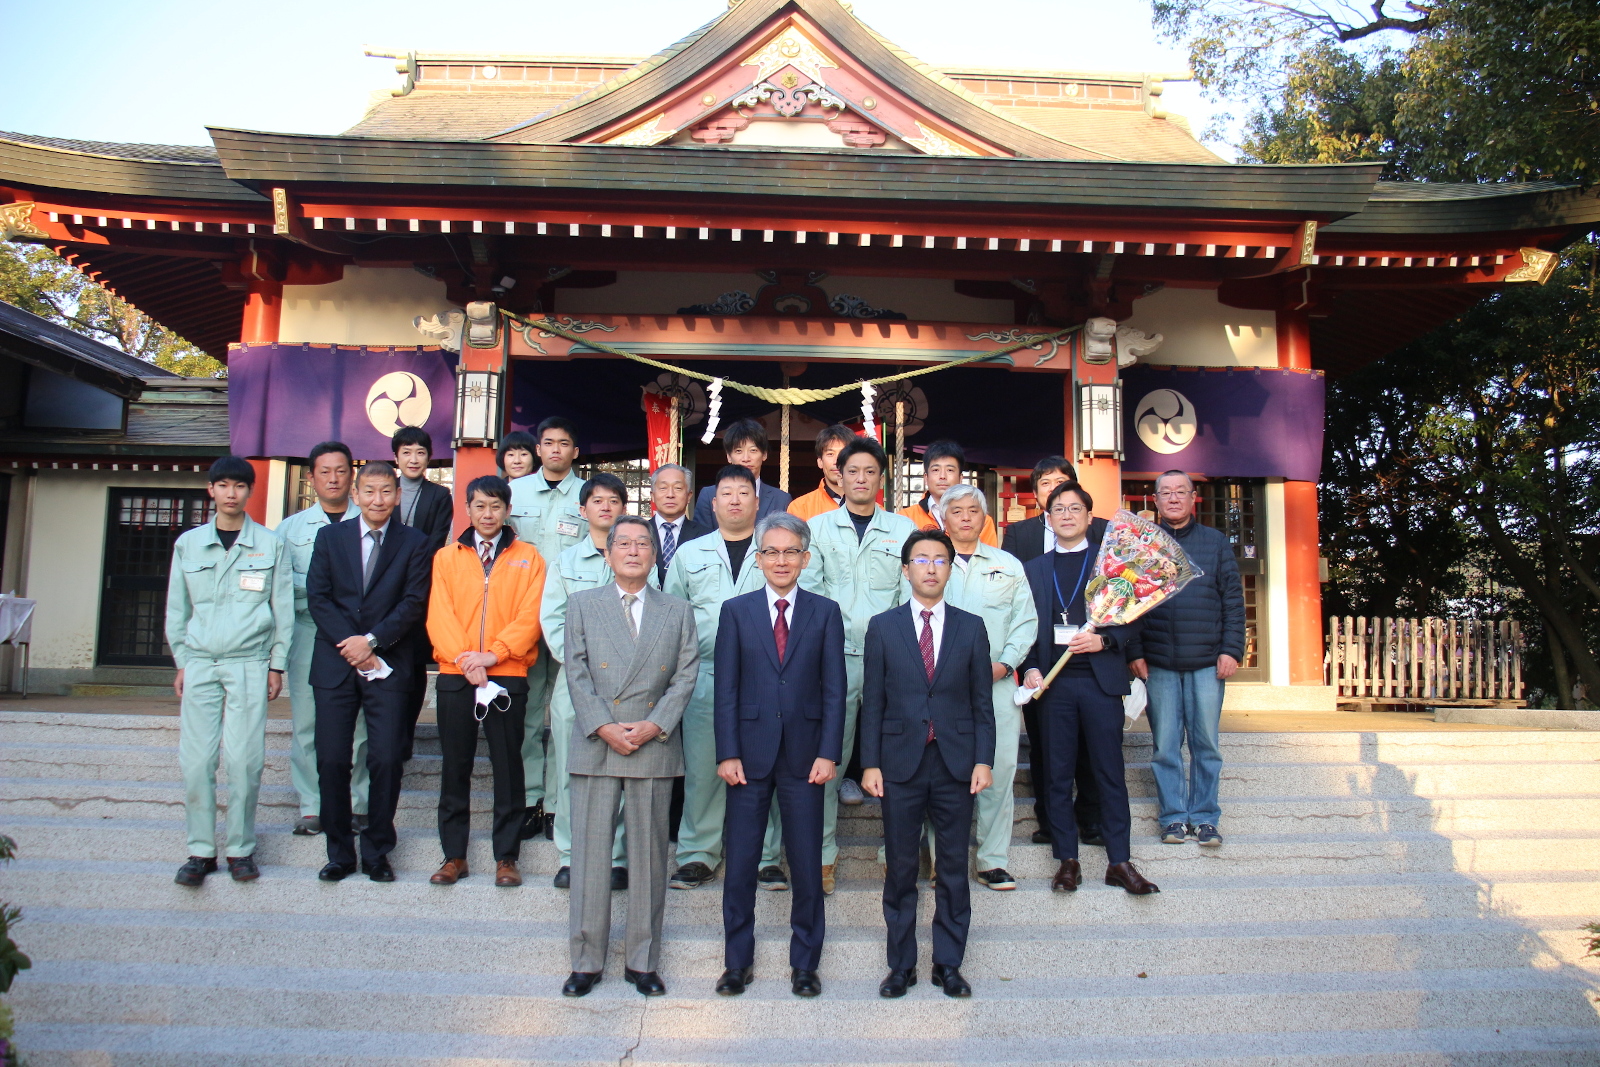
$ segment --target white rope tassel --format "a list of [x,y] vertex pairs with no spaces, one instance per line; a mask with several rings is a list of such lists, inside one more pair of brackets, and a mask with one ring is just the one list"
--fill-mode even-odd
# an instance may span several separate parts
[[707,423],[705,432],[701,439],[701,443],[709,445],[714,439],[719,420],[723,382],[723,378],[714,378],[707,387],[708,399]]
[[874,400],[876,389],[872,383],[863,381],[861,385],[862,393],[862,411],[864,427],[863,435],[867,437],[876,437],[876,430],[874,419]]

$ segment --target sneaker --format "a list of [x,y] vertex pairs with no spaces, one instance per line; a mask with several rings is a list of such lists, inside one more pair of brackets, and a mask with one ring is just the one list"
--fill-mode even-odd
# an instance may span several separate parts
[[295,836],[316,836],[322,833],[320,816],[308,815],[299,819],[292,832]]
[[228,857],[226,862],[230,874],[234,881],[239,882],[253,881],[259,878],[259,870],[252,855],[242,857]]
[[1220,847],[1223,841],[1217,827],[1211,824],[1201,824],[1195,828],[1198,845],[1209,847]]
[[853,806],[863,804],[866,795],[859,784],[854,779],[844,778],[841,782],[839,792],[839,803],[848,806]]
[[1015,889],[1017,884],[1015,878],[1002,868],[996,868],[990,870],[978,872],[976,876],[979,882],[985,885],[992,890],[1003,891]]
[[555,875],[552,884],[555,889],[570,889],[570,866],[561,866]]
[[835,864],[825,864],[822,868],[822,888],[825,895],[832,896],[836,888],[835,868]]
[[673,874],[669,882],[670,888],[683,890],[694,889],[714,879],[714,872],[707,864],[696,861],[682,866]]
[[773,891],[786,891],[790,888],[786,874],[780,866],[773,865],[761,868],[758,874],[758,887],[764,890]]
[[1186,842],[1189,828],[1183,822],[1173,822],[1164,827],[1161,836],[1162,842],[1166,844],[1182,844]]
[[199,887],[203,882],[207,874],[217,872],[218,866],[216,857],[209,857],[189,856],[185,864],[181,866],[174,880],[176,884],[188,887]]

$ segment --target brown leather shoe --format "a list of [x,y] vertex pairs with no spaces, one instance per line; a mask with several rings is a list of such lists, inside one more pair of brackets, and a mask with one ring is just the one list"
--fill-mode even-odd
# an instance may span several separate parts
[[836,886],[836,881],[835,872],[836,868],[834,864],[822,865],[821,871],[822,879],[822,888],[825,895],[831,895],[835,892]]
[[430,883],[437,885],[452,885],[469,874],[467,862],[464,857],[457,859],[447,859],[438,871],[430,877]]
[[1063,859],[1057,872],[1052,880],[1051,887],[1053,891],[1074,892],[1081,883],[1081,873],[1080,864],[1077,859]]
[[497,863],[495,882],[496,887],[517,887],[523,884],[522,877],[518,871],[516,861],[512,860],[502,860]]
[[1145,895],[1160,892],[1159,887],[1145,879],[1136,869],[1130,860],[1122,863],[1108,866],[1105,878],[1106,885],[1119,886],[1132,895]]

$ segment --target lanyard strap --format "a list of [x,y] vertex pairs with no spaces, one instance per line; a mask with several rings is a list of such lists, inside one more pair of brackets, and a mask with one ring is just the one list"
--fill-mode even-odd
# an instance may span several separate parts
[[[1088,551],[1086,548],[1082,553],[1084,561],[1081,567],[1079,579],[1074,591],[1074,598],[1080,595],[1085,587],[1090,564]],[[1052,574],[1056,595],[1061,605],[1063,617],[1067,616],[1070,612],[1071,601],[1062,596],[1058,573],[1052,566]]]

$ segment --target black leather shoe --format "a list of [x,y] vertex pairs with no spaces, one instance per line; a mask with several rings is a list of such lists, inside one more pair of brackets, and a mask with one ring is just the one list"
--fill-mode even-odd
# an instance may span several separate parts
[[228,857],[226,862],[230,874],[234,881],[239,882],[253,881],[259,878],[259,871],[253,855],[242,857]]
[[531,840],[543,832],[545,817],[542,802],[525,811],[525,817],[519,833],[519,838],[524,841]]
[[561,866],[555,876],[552,883],[554,888],[561,889],[570,889],[571,874],[569,866]]
[[546,841],[553,841],[554,832],[555,816],[553,813],[546,813],[544,823],[543,833]]
[[215,857],[207,857],[191,856],[180,868],[174,880],[176,884],[188,887],[198,887],[203,884],[204,878],[210,873],[217,871],[218,865]]
[[972,991],[970,985],[957,968],[943,965],[934,965],[931,974],[931,980],[934,985],[943,989],[946,996],[953,997],[970,997]]
[[1080,825],[1078,829],[1078,836],[1080,844],[1104,847],[1105,843],[1102,828],[1097,825]]
[[361,871],[369,876],[373,882],[395,882],[395,873],[387,858],[381,858],[370,864],[363,862],[361,866]]
[[627,982],[635,987],[638,992],[646,996],[663,996],[666,992],[666,988],[657,972],[640,972],[625,968],[624,977]]
[[1031,842],[1037,844],[1049,844],[1053,843],[1053,836],[1048,830],[1037,830],[1032,833]]
[[909,988],[917,984],[917,978],[915,970],[891,970],[886,977],[880,984],[879,991],[880,996],[886,998],[896,998],[903,997]]
[[574,972],[570,973],[561,990],[562,995],[570,997],[581,997],[587,995],[595,985],[600,984],[602,973]]
[[319,816],[302,816],[294,827],[292,833],[297,836],[316,836],[322,833],[321,821]]
[[727,996],[736,996],[742,994],[754,978],[753,968],[732,968],[725,970],[715,986],[715,991],[718,995]]
[[318,872],[318,879],[327,882],[338,882],[356,873],[359,867],[357,863],[342,864],[334,862],[329,862]]
[[819,996],[822,991],[820,979],[815,971],[795,968],[792,971],[792,991],[795,995],[803,997],[812,997]]
[[611,891],[623,891],[629,889],[629,877],[627,868],[619,867],[613,867],[611,871]]

